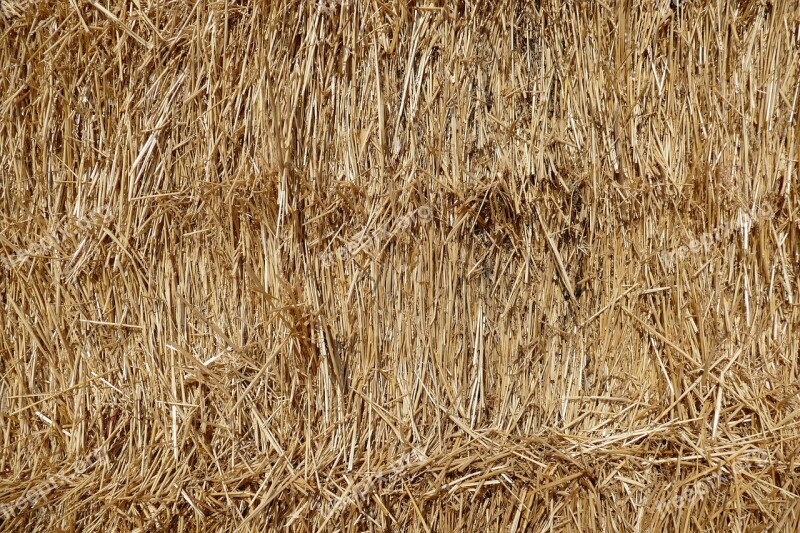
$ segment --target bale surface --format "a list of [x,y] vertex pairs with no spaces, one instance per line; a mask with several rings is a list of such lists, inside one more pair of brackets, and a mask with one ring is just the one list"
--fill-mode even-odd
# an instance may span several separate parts
[[796,1],[394,2],[378,0],[218,1],[1,0],[0,22],[0,531],[795,531],[800,525],[800,333],[800,193],[800,8]]

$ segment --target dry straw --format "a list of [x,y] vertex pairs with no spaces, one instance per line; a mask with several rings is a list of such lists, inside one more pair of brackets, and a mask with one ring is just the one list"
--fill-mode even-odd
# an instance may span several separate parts
[[[0,12],[0,254],[7,258],[58,234],[58,243],[0,273],[0,504],[11,504],[100,448],[109,459],[78,476],[67,476],[18,512],[0,518],[0,531],[783,531],[798,530],[800,251],[798,172],[800,153],[800,8],[795,1],[462,2],[174,0],[129,2],[35,0]],[[70,221],[104,207],[114,218],[77,232]],[[726,229],[669,266],[661,257],[721,228]],[[765,204],[774,208],[756,224],[739,224],[741,214]],[[687,489],[722,472],[726,479],[686,498]],[[404,463],[412,450],[425,450],[424,458]]]

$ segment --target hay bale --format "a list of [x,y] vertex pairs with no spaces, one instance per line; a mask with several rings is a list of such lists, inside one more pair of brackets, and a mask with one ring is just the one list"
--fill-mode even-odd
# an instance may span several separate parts
[[0,529],[11,531],[291,530],[530,531],[557,529],[591,531],[796,529],[800,315],[798,197],[800,13],[795,2],[602,2],[400,3],[341,0],[290,2],[4,2],[0,10]]

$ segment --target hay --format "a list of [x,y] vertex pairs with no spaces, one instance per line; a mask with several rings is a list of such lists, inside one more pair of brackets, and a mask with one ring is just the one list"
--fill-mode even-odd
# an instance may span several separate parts
[[3,0],[0,10],[0,478],[0,528],[4,531],[467,531],[795,530],[798,526],[800,224],[798,220],[800,7],[791,1],[403,3],[351,0],[288,2],[136,2]]

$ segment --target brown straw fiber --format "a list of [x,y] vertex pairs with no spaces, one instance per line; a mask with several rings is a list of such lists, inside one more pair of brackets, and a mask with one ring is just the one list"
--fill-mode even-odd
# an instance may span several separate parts
[[800,2],[786,0],[506,1],[263,0],[0,0],[0,531],[148,532],[153,531],[414,531],[798,531],[800,519]]

